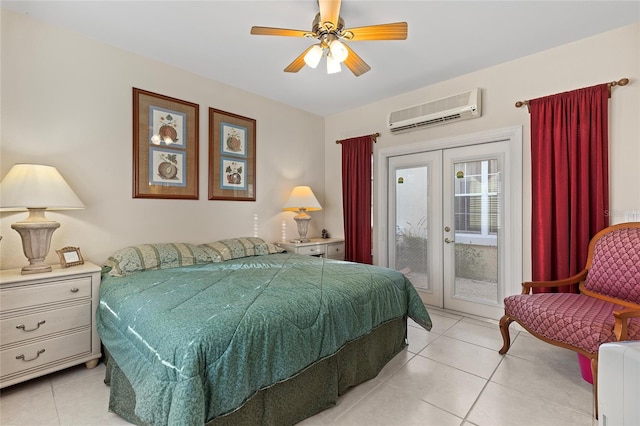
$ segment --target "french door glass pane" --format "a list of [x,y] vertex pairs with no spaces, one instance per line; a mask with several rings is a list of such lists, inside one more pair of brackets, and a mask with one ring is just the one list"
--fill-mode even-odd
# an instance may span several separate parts
[[427,242],[428,232],[428,166],[396,169],[395,181],[396,185],[396,218],[395,249],[395,269],[405,274],[417,289],[429,290],[427,258],[428,254],[428,246]]
[[501,185],[501,174],[498,169],[499,163],[497,159],[461,162],[454,163],[455,177],[454,211],[455,225],[455,274],[454,297],[492,303],[498,303],[498,234],[500,226],[500,207],[502,203],[500,191]]

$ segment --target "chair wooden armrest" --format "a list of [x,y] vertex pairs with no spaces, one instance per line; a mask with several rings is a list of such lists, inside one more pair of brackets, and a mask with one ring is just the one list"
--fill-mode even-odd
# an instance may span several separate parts
[[532,287],[557,287],[569,285],[578,283],[584,280],[587,275],[588,269],[584,269],[573,276],[563,279],[559,280],[547,281],[540,281],[522,282],[522,294],[530,294]]
[[615,318],[614,333],[617,341],[623,341],[628,339],[627,331],[627,327],[628,319],[635,317],[640,317],[640,309],[635,309],[631,308],[629,309],[625,309],[614,311],[613,314]]

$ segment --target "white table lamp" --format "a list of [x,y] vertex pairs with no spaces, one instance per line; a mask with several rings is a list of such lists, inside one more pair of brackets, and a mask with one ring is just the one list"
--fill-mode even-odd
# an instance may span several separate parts
[[298,213],[294,218],[297,224],[299,239],[293,240],[293,242],[308,242],[307,233],[309,224],[311,217],[305,212],[322,210],[322,208],[309,186],[297,186],[292,191],[283,209],[286,211],[297,211]]
[[45,210],[63,210],[84,209],[84,205],[65,181],[55,167],[32,164],[15,164],[0,183],[0,211],[29,211],[29,215],[25,220],[17,222],[11,225],[22,237],[23,251],[30,264],[22,268],[22,274],[49,272],[53,269],[44,262],[49,251],[52,233],[61,225],[57,221],[52,221],[45,217]]

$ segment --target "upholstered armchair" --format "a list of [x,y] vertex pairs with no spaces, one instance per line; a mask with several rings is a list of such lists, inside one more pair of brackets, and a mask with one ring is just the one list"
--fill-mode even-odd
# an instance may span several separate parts
[[[598,350],[601,344],[614,341],[631,340],[640,340],[640,222],[616,224],[604,229],[595,235],[590,242],[588,256],[585,268],[574,276],[561,280],[523,283],[522,293],[504,298],[505,314],[500,321],[500,328],[503,338],[503,346],[498,353],[504,354],[509,350],[510,344],[509,326],[514,320],[534,336],[551,344],[572,350],[589,358],[591,362],[596,418],[597,414],[597,384]],[[580,294],[568,293],[545,293],[531,294],[531,288],[561,286],[578,283]]]

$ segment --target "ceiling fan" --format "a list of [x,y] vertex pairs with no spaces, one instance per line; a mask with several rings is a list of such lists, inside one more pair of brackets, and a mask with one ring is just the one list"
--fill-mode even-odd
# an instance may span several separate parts
[[367,26],[347,29],[344,28],[344,21],[340,16],[341,0],[318,0],[319,11],[313,22],[311,31],[255,26],[251,27],[251,35],[266,35],[296,37],[316,38],[320,42],[309,47],[283,70],[294,73],[300,71],[305,64],[315,69],[326,52],[328,74],[335,73],[341,70],[340,63],[344,63],[356,76],[360,76],[372,68],[363,60],[348,46],[342,41],[389,40],[403,40],[407,38],[408,26],[406,22],[401,22]]

